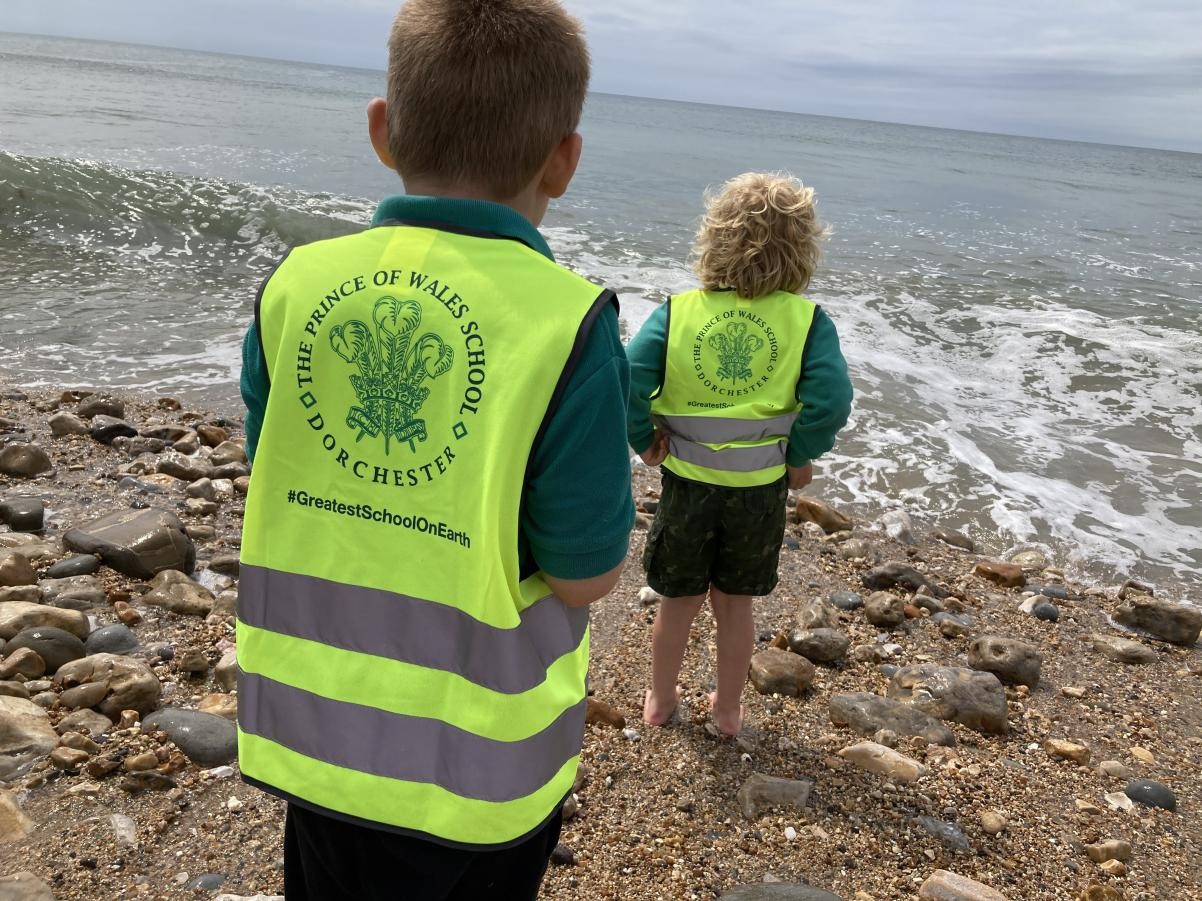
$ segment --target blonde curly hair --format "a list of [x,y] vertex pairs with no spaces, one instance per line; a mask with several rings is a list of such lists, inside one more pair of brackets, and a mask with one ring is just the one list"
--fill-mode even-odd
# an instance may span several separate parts
[[734,290],[741,298],[754,299],[778,291],[798,293],[809,284],[821,256],[821,242],[830,232],[817,217],[815,190],[785,173],[753,173],[741,174],[725,183],[718,192],[706,194],[706,210],[695,241],[693,267],[706,290]]

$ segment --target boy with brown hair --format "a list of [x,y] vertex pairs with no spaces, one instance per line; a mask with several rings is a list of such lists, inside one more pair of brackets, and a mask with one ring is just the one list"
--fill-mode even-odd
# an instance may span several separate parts
[[737,735],[743,726],[741,696],[754,646],[753,599],[775,589],[789,488],[802,489],[812,478],[812,460],[830,450],[850,414],[852,388],[834,325],[821,308],[801,295],[817,267],[826,230],[817,216],[815,191],[789,176],[747,172],[729,181],[708,200],[695,245],[694,267],[703,287],[674,297],[652,315],[628,348],[632,377],[628,427],[630,443],[648,465],[664,465],[662,494],[643,558],[650,587],[663,596],[653,629],[651,686],[645,695],[644,722],[660,726],[670,719],[682,694],[677,682],[692,623],[708,597],[717,627],[717,686],[709,698],[715,726],[725,735]]
[[560,830],[560,809],[576,777],[585,716],[589,604],[608,594],[620,574],[634,517],[624,425],[629,373],[619,336],[615,295],[556,265],[536,226],[571,181],[582,150],[578,127],[590,68],[579,24],[554,0],[409,0],[397,17],[389,42],[388,98],[368,105],[369,134],[380,161],[400,174],[408,195],[385,198],[366,232],[295,248],[263,284],[243,351],[248,447],[255,460],[243,534],[238,621],[240,763],[245,780],[289,801],[285,837],[285,890],[288,900],[534,898]]

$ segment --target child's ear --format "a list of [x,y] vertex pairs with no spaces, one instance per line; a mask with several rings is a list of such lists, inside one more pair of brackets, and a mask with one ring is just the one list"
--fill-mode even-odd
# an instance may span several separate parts
[[573,133],[562,140],[553,151],[544,169],[540,188],[547,197],[554,199],[561,197],[566,191],[576,171],[581,157],[583,139],[579,133]]
[[396,168],[390,145],[387,109],[387,102],[381,98],[375,98],[369,102],[367,109],[368,129],[370,141],[377,156],[383,165],[392,170]]

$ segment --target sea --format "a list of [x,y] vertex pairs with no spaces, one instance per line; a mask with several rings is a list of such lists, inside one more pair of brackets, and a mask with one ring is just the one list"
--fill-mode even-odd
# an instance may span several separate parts
[[[1169,596],[1202,599],[1202,155],[978,133],[594,94],[584,114],[584,161],[568,195],[554,205],[544,229],[560,261],[619,292],[628,336],[666,296],[695,285],[687,261],[704,191],[745,170],[786,170],[815,186],[833,234],[810,294],[836,322],[855,383],[855,411],[834,452],[819,460],[814,492],[864,517],[904,509],[921,531],[938,525],[962,529],[993,554],[1039,548],[1074,578],[1101,584],[1128,577],[1152,581]],[[0,379],[20,386],[94,386],[168,393],[237,416],[241,342],[260,280],[290,246],[363,228],[380,197],[400,191],[397,177],[377,164],[365,137],[365,104],[385,89],[382,72],[0,33]]]

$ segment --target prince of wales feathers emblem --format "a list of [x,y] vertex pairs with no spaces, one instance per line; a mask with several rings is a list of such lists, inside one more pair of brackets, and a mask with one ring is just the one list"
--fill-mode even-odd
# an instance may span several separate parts
[[348,427],[358,431],[357,442],[367,436],[384,438],[385,454],[389,453],[392,440],[407,441],[412,451],[416,451],[416,441],[427,441],[426,422],[417,416],[431,391],[422,384],[428,379],[437,379],[451,369],[455,351],[437,335],[429,332],[413,340],[422,318],[422,307],[416,301],[384,297],[376,302],[372,316],[375,332],[360,320],[351,320],[330,330],[330,344],[341,358],[357,367],[359,374],[349,376],[360,405],[351,407],[346,420]]
[[754,376],[750,366],[752,358],[765,344],[763,339],[754,335],[746,335],[747,327],[745,323],[729,323],[723,333],[713,334],[709,340],[710,346],[718,352],[720,364],[716,376],[736,383],[739,379],[748,380]]

